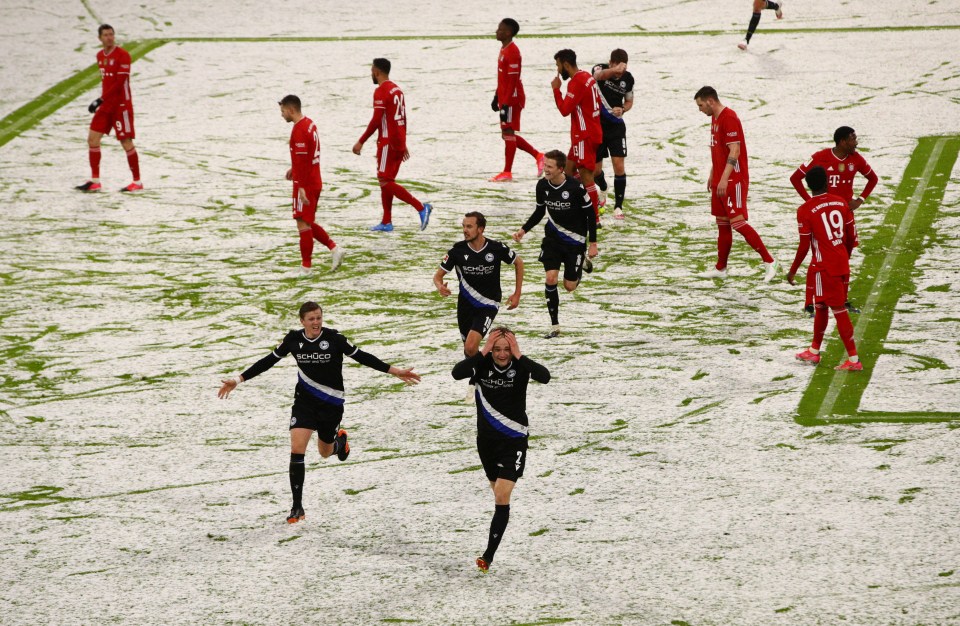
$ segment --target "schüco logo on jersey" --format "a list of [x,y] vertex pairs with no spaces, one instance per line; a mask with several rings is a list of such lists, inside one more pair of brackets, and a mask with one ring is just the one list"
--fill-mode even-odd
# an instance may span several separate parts
[[315,352],[311,353],[298,353],[295,358],[299,361],[324,362],[330,361],[332,359],[332,355],[326,353]]

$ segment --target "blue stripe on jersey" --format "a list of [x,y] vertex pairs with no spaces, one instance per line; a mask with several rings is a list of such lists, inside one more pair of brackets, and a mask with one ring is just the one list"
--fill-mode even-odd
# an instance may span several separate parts
[[461,275],[460,280],[461,289],[459,294],[463,296],[476,308],[490,308],[499,309],[499,303],[491,299],[484,296],[466,282],[466,281]]
[[586,241],[586,237],[572,232],[561,227],[554,223],[548,214],[547,227],[552,228],[553,233],[566,243],[574,245],[583,245]]
[[314,397],[319,400],[333,405],[342,406],[345,404],[344,392],[339,390],[334,389],[311,380],[300,371],[298,377],[302,387]]
[[528,436],[529,428],[503,415],[492,407],[480,391],[480,385],[477,384],[475,395],[478,408],[491,426],[501,433],[509,437],[516,438]]

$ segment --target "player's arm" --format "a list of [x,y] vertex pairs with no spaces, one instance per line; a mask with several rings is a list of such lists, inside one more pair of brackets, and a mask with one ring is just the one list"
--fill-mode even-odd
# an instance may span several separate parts
[[518,362],[524,365],[528,370],[532,379],[542,384],[546,384],[551,380],[551,375],[549,371],[546,367],[524,355],[519,358]]
[[809,251],[810,245],[810,234],[806,231],[805,227],[801,222],[800,227],[800,239],[795,258],[786,277],[788,282],[792,285],[794,284],[794,278],[798,270],[800,265],[806,257]]
[[728,180],[738,160],[741,150],[739,141],[728,143],[729,153],[727,157],[725,167],[717,186],[717,193],[721,198],[726,196]]
[[864,160],[863,163],[867,168],[867,172],[863,173],[867,180],[867,183],[858,197],[852,200],[850,205],[851,211],[859,208],[872,192],[878,183],[879,181],[878,175],[868,166]]
[[852,253],[853,249],[859,245],[858,236],[856,229],[855,221],[852,214],[852,210],[844,226],[844,234],[843,243],[849,257]]
[[599,65],[593,68],[593,78],[598,82],[604,81],[614,77],[618,74],[622,74],[626,69],[626,63],[621,63],[603,70]]
[[385,107],[375,105],[372,117],[366,129],[358,141],[353,148],[353,152],[359,155],[363,145],[379,127],[385,114]]
[[790,177],[790,181],[803,200],[810,200],[811,196],[806,189],[803,182],[806,172],[804,165],[800,165]]
[[440,295],[446,298],[452,294],[450,289],[443,280],[444,276],[449,272],[441,266],[435,273],[433,278],[433,282]]
[[545,204],[540,197],[541,193],[539,187],[537,194],[538,195],[536,207],[533,213],[519,230],[513,235],[513,239],[518,242],[522,239],[524,235],[532,230],[543,218],[545,216],[546,210]]
[[450,372],[455,380],[460,380],[472,377],[474,373],[479,367],[485,355],[479,351],[478,353],[464,359],[456,364]]
[[523,261],[519,256],[515,256],[513,263],[515,271],[515,278],[516,284],[514,293],[508,299],[508,310],[516,309],[519,304],[521,294],[524,270]]
[[399,368],[386,363],[377,357],[354,346],[341,336],[344,346],[347,350],[344,353],[353,360],[363,365],[384,373],[388,373],[402,380],[408,385],[417,384],[422,378],[412,370],[414,368]]
[[632,90],[625,94],[624,99],[621,116],[625,113],[632,109],[634,101],[634,94]]
[[236,377],[222,380],[222,385],[218,393],[218,398],[225,399],[240,383],[248,381],[254,377],[268,370],[290,353],[284,342],[272,352],[259,360]]
[[567,92],[565,96],[560,93],[558,85],[554,87],[553,91],[556,105],[562,116],[566,117],[570,116],[580,99],[580,92],[582,85],[576,85],[571,81],[567,87]]

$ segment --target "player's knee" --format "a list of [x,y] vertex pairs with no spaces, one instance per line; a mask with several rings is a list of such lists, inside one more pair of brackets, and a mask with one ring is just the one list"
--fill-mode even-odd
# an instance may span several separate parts
[[567,292],[572,292],[579,286],[579,281],[573,282],[575,281],[564,280],[564,286]]

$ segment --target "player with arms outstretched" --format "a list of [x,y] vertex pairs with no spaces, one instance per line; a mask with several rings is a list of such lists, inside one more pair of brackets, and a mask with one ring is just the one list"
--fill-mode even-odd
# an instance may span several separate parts
[[407,122],[405,107],[405,97],[401,89],[389,77],[392,62],[384,58],[374,58],[371,68],[371,78],[377,86],[373,98],[373,115],[367,128],[352,149],[354,154],[360,155],[364,143],[374,132],[378,132],[377,147],[377,174],[381,191],[381,200],[383,213],[381,222],[370,228],[374,231],[389,232],[393,230],[392,219],[393,198],[397,198],[414,207],[418,212],[421,231],[427,228],[432,210],[432,205],[418,200],[396,181],[401,163],[411,158],[406,144]]
[[502,45],[498,58],[497,88],[490,108],[499,113],[501,132],[505,147],[505,161],[503,171],[489,180],[493,182],[512,182],[512,168],[517,147],[535,158],[538,166],[538,178],[543,173],[543,155],[519,135],[521,114],[525,104],[525,95],[521,77],[522,63],[520,51],[514,39],[519,31],[519,23],[510,18],[505,18],[499,23],[496,33],[496,38]]
[[85,192],[98,192],[103,189],[100,180],[101,138],[114,130],[116,137],[125,151],[134,182],[121,189],[122,192],[134,192],[144,189],[141,180],[138,154],[133,142],[135,137],[134,114],[130,85],[131,57],[127,51],[116,45],[115,30],[108,24],[101,24],[98,29],[98,36],[103,48],[97,54],[97,62],[102,80],[102,94],[88,106],[89,112],[94,114],[88,133],[88,149],[91,172],[91,179],[75,188]]
[[852,322],[845,306],[849,276],[849,254],[857,243],[852,214],[847,202],[841,197],[828,193],[828,173],[820,166],[815,166],[808,171],[805,178],[813,196],[798,208],[797,217],[800,239],[796,256],[787,275],[788,282],[792,285],[799,266],[812,249],[812,260],[808,268],[814,287],[813,299],[815,308],[814,335],[810,348],[795,355],[798,360],[815,365],[821,361],[820,349],[828,321],[827,306],[832,310],[837,326],[838,333],[845,346],[848,356],[847,360],[835,369],[856,371],[864,369],[857,353]]
[[298,309],[302,329],[289,331],[279,346],[270,354],[259,360],[237,377],[224,380],[217,396],[224,400],[239,385],[268,370],[289,354],[293,354],[298,366],[298,377],[290,422],[291,451],[289,473],[293,502],[292,510],[286,519],[288,523],[296,523],[306,518],[302,503],[306,449],[314,430],[318,438],[318,451],[324,459],[335,453],[340,461],[346,460],[350,452],[346,431],[340,427],[344,410],[343,357],[347,356],[363,365],[394,376],[409,384],[417,384],[421,377],[410,368],[403,369],[387,364],[376,357],[361,350],[336,330],[322,326],[322,308],[315,302],[306,302]]
[[553,338],[560,335],[558,281],[561,264],[564,269],[564,289],[572,293],[579,285],[583,272],[592,273],[592,263],[590,259],[597,255],[596,215],[590,198],[580,181],[566,176],[564,171],[566,158],[563,152],[555,149],[545,154],[544,178],[538,181],[536,192],[536,209],[524,225],[512,237],[518,242],[546,216],[547,220],[541,245],[540,259],[545,271],[545,295],[552,328],[545,338]]
[[[575,51],[563,48],[554,55],[558,74],[551,82],[556,105],[562,116],[571,118],[571,147],[567,157],[566,175],[573,176],[577,173],[590,197],[599,220],[599,191],[595,183],[594,174],[598,149],[603,139],[603,134],[600,122],[600,93],[596,81],[590,73],[578,68]],[[561,79],[568,80],[565,94],[560,93]]]
[[545,384],[551,379],[547,368],[522,354],[515,335],[508,328],[499,327],[492,332],[480,353],[468,357],[453,367],[452,376],[458,380],[470,378],[476,381],[475,401],[477,408],[477,449],[485,473],[495,497],[495,511],[489,531],[487,549],[475,561],[480,572],[487,572],[493,560],[509,521],[511,495],[518,479],[523,475],[528,450],[529,422],[526,412],[526,392],[530,379]]
[[331,269],[335,271],[342,261],[344,252],[315,220],[318,201],[322,190],[322,181],[320,167],[320,143],[318,130],[314,122],[302,114],[300,98],[294,95],[288,95],[278,102],[282,118],[289,123],[293,123],[289,145],[292,164],[286,175],[287,180],[293,181],[293,215],[298,229],[301,260],[300,275],[308,275],[312,270],[312,255],[315,239],[327,247],[332,253]]
[[758,233],[748,224],[747,197],[749,185],[748,157],[743,130],[739,118],[733,110],[722,105],[714,88],[705,85],[695,93],[694,98],[699,110],[711,119],[711,172],[706,185],[711,197],[711,213],[716,219],[718,230],[718,259],[714,269],[703,273],[704,278],[726,278],[728,257],[732,246],[732,230],[736,230],[760,256],[766,266],[763,282],[770,282],[776,274],[779,264],[769,253]]

